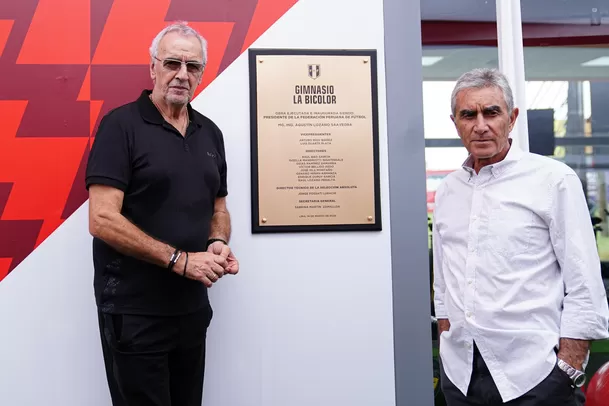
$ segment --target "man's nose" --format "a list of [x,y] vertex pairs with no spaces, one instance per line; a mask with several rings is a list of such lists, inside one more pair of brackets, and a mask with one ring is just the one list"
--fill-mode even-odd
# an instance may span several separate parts
[[488,125],[484,115],[480,114],[478,115],[477,116],[476,121],[474,127],[474,131],[477,133],[484,133],[489,130],[488,129]]
[[185,63],[182,63],[176,75],[177,78],[181,80],[187,80],[188,78],[188,74],[187,67]]

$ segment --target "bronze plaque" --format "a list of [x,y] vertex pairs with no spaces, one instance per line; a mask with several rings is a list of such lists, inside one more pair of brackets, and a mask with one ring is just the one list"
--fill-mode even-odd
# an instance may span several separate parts
[[252,206],[253,232],[381,230],[379,185],[376,51],[249,50],[250,76],[252,143]]

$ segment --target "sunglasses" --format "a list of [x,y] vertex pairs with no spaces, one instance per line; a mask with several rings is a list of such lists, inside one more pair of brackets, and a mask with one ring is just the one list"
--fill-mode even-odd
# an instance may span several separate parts
[[167,70],[176,72],[180,70],[183,64],[187,65],[186,66],[188,74],[200,74],[204,68],[204,64],[197,62],[193,61],[189,61],[183,62],[182,60],[171,58],[167,58],[163,60],[156,57],[153,57],[157,60],[161,62],[163,67]]

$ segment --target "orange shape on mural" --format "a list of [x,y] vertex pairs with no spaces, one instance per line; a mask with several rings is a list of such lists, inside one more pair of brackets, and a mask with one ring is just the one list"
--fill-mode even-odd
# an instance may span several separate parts
[[86,101],[90,100],[91,96],[90,97],[91,91],[91,67],[89,66],[81,87],[81,88],[77,97],[77,101]]
[[17,61],[18,64],[90,64],[90,0],[40,0],[34,14]]
[[0,20],[0,57],[1,57],[13,26],[14,21],[12,20]]
[[115,0],[109,14],[98,44],[92,63],[99,65],[103,64],[120,65],[147,65],[150,61],[149,50],[153,37],[169,23],[164,20],[170,4],[170,0]]
[[96,123],[103,105],[104,101],[102,100],[92,100],[90,103],[90,137],[94,137],[93,131],[94,131]]
[[258,2],[247,34],[243,45],[242,52],[246,50],[266,31],[280,19],[298,0],[258,0]]

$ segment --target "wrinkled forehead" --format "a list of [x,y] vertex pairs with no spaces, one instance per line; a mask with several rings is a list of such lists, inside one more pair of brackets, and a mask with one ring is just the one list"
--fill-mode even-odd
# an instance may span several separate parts
[[202,51],[200,39],[192,35],[186,35],[175,32],[172,32],[165,35],[159,43],[158,54],[158,58],[173,58],[183,60],[193,60],[202,61]]
[[478,111],[482,111],[488,109],[507,111],[507,107],[503,93],[501,89],[497,87],[485,87],[481,88],[469,88],[461,90],[457,95],[456,102],[456,110],[459,111],[463,109]]

